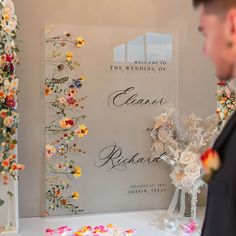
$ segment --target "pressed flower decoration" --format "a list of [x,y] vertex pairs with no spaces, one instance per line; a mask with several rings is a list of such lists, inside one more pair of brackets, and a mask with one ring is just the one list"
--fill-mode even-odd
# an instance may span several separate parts
[[133,235],[135,234],[135,230],[132,229],[122,230],[112,224],[107,224],[109,225],[103,225],[93,226],[95,227],[88,225],[89,226],[84,226],[77,230],[76,232],[72,233],[71,234],[72,230],[71,228],[67,226],[63,226],[56,229],[52,229],[48,228],[45,230],[45,236],[56,235],[64,235],[83,236],[121,236],[125,235],[126,236]]
[[84,106],[83,104],[87,97],[81,95],[81,90],[86,79],[85,75],[80,73],[80,65],[77,58],[77,51],[85,45],[85,40],[81,37],[76,37],[72,34],[67,32],[55,36],[48,31],[46,42],[46,68],[45,93],[47,108],[47,124],[45,128],[47,139],[45,149],[45,154],[47,162],[47,190],[46,194],[47,204],[47,209],[46,214],[49,215],[57,209],[63,208],[67,209],[71,214],[76,214],[84,210],[79,207],[80,193],[72,186],[71,182],[79,179],[82,175],[82,170],[78,162],[79,157],[86,153],[84,150],[82,150],[79,143],[81,139],[86,137],[88,133],[88,127],[83,123],[86,117],[83,113]]
[[[15,14],[14,3],[10,0],[0,0],[0,15],[1,19],[0,28],[0,36],[1,40],[0,45],[0,179],[4,185],[8,184],[10,180],[9,178],[12,177],[16,181],[18,177],[18,171],[22,171],[25,166],[17,162],[17,141],[16,134],[19,121],[19,115],[17,109],[18,79],[15,74],[15,66],[19,63],[18,54],[19,50],[16,44],[17,42],[16,33],[18,26],[17,18]],[[0,207],[4,204],[4,200],[0,199]],[[13,193],[8,192],[9,196],[13,197]]]

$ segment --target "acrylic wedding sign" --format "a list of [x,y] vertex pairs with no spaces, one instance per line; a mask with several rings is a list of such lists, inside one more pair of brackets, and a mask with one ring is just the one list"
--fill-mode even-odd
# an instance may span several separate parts
[[153,157],[150,153],[152,142],[148,128],[153,127],[154,118],[168,106],[177,105],[178,62],[177,57],[177,36],[175,32],[156,29],[110,27],[74,26],[59,26],[47,25],[45,42],[46,56],[45,90],[46,100],[46,125],[45,129],[46,141],[46,214],[51,215],[58,215],[151,209],[168,207],[173,194],[173,189],[169,176],[169,169],[161,160],[162,154]]

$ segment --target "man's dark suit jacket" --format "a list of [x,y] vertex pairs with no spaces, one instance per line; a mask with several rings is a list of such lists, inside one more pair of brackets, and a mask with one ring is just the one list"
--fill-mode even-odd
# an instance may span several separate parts
[[206,214],[201,236],[236,236],[236,112],[234,112],[222,131],[215,143],[213,149],[217,151],[221,159],[222,164],[219,170],[213,178],[209,183],[208,188],[208,194]]

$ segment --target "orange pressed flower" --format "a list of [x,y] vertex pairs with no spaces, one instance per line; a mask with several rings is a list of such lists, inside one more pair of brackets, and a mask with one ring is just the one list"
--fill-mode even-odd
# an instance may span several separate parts
[[55,192],[55,196],[60,196],[61,195],[61,191],[59,189]]
[[8,159],[10,161],[14,161],[12,160],[16,159],[16,156],[17,155],[13,154],[9,156]]
[[3,177],[3,184],[6,185],[8,184],[9,180],[8,176],[7,175],[3,175],[2,179]]
[[16,145],[12,143],[10,145],[10,149],[13,150],[16,148]]
[[45,96],[49,96],[52,92],[52,89],[50,87],[46,86],[45,89]]
[[15,171],[19,169],[18,168],[17,163],[12,163],[11,168],[11,170]]
[[8,115],[8,113],[7,115],[8,111],[4,109],[0,111],[0,114],[1,118],[5,119]]
[[21,171],[25,169],[25,165],[21,164],[18,163],[17,166],[18,170]]
[[61,205],[65,206],[67,204],[67,200],[65,199],[61,199],[60,201]]
[[70,118],[63,118],[63,119],[59,121],[60,126],[64,129],[68,129],[72,127],[74,125],[74,121]]
[[9,159],[6,159],[2,161],[2,166],[6,168],[8,168],[10,166],[10,162]]
[[0,91],[0,98],[5,98],[6,97],[5,93],[1,90]]

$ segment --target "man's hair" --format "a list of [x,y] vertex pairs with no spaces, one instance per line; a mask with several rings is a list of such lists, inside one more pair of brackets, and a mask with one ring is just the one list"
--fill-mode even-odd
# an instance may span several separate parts
[[193,0],[193,4],[195,8],[203,4],[207,11],[214,12],[222,13],[228,10],[233,7],[236,7],[236,0]]

